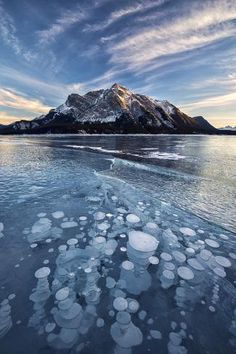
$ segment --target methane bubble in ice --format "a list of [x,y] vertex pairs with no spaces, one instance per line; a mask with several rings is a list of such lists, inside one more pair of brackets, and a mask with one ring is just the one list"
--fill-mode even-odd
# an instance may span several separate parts
[[202,263],[199,263],[195,258],[191,258],[187,260],[187,262],[193,269],[201,271],[205,269],[204,268],[201,264]]
[[220,246],[218,242],[214,240],[210,239],[205,239],[205,243],[209,246],[213,248],[219,248]]
[[191,229],[186,227],[183,227],[179,229],[181,233],[185,236],[192,237],[192,236],[196,236],[196,232],[195,231]]
[[62,211],[57,211],[52,213],[53,218],[58,219],[65,217],[64,216],[64,212]]
[[130,231],[129,234],[129,243],[135,250],[143,252],[151,252],[155,251],[157,247],[159,242],[152,236],[146,233],[139,231]]
[[225,257],[221,256],[215,256],[215,259],[216,263],[223,267],[227,267],[225,268],[231,267],[231,263],[230,260]]
[[159,263],[159,259],[155,256],[151,256],[150,258],[149,256],[149,262],[154,265],[160,264]]
[[66,221],[61,224],[61,228],[64,229],[73,228],[78,226],[78,223],[74,221]]
[[133,214],[128,214],[126,218],[127,221],[132,224],[135,224],[140,222],[140,219],[137,215]]
[[121,297],[117,297],[113,302],[113,307],[118,311],[123,311],[127,309],[128,305],[128,304],[127,300]]
[[182,266],[178,268],[177,271],[178,275],[183,279],[186,280],[190,280],[194,278],[194,273],[191,271],[192,270],[186,267]]

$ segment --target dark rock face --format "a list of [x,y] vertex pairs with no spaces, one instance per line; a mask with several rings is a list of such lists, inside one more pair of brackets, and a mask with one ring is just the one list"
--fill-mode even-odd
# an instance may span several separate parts
[[204,117],[200,116],[195,116],[197,117],[193,117],[193,118],[198,124],[202,129],[207,131],[212,130],[212,131],[217,130],[217,129],[208,122]]
[[204,120],[208,124],[203,125],[199,123],[197,119],[192,118],[180,111],[178,108],[166,101],[159,101],[143,95],[133,93],[121,85],[115,84],[110,89],[93,91],[89,92],[82,96],[78,94],[70,94],[64,104],[52,110],[47,114],[31,121],[21,121],[13,123],[7,126],[0,127],[0,134],[30,134],[53,133],[81,133],[98,134],[102,133],[107,134],[124,134],[133,133],[142,134],[175,133],[212,133],[216,129]]

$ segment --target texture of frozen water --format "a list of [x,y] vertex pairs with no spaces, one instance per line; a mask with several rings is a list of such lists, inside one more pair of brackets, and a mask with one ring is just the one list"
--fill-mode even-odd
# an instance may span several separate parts
[[[235,270],[234,242],[231,234],[185,211],[178,209],[166,201],[162,203],[137,187],[112,177],[114,172],[107,164],[108,170],[96,172],[88,166],[88,154],[83,163],[77,158],[71,169],[70,180],[67,172],[62,185],[58,186],[62,178],[54,179],[47,197],[35,195],[30,207],[25,201],[25,217],[21,211],[22,206],[16,210],[23,218],[17,220],[17,232],[8,226],[7,218],[3,218],[5,234],[10,243],[14,241],[12,252],[17,251],[10,269],[11,260],[6,258],[9,249],[2,252],[1,291],[6,301],[0,304],[0,334],[4,354],[18,354],[11,344],[15,339],[17,346],[22,347],[22,354],[26,354],[32,337],[34,344],[31,354],[35,354],[45,350],[50,354],[58,351],[75,353],[78,348],[82,352],[91,352],[103,354],[106,349],[110,354],[174,353],[199,353],[206,348],[209,354],[219,354],[224,350],[229,353],[235,349],[236,328],[235,321],[235,291],[233,279]],[[23,324],[28,321],[29,329],[24,325],[16,327],[21,319]],[[127,166],[126,175],[132,175],[131,168]],[[24,246],[27,239],[32,249],[29,255],[29,245]],[[50,263],[50,269],[41,266]],[[97,155],[92,164],[97,165]],[[65,160],[67,168],[71,163]],[[0,232],[4,231],[0,223]],[[43,178],[48,178],[47,172]],[[13,293],[17,295],[14,301]],[[34,271],[37,279],[33,278]]]

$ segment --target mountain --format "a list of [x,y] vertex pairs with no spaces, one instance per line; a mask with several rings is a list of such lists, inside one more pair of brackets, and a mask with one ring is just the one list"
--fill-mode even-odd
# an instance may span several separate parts
[[193,118],[202,129],[208,132],[209,131],[217,131],[217,129],[208,122],[204,117],[200,116],[195,116],[197,117],[193,117]]
[[143,133],[147,134],[170,133],[212,133],[215,129],[206,121],[204,129],[197,119],[192,118],[182,112],[176,107],[167,101],[156,100],[140,94],[136,94],[116,83],[110,87],[112,88],[91,91],[82,96],[78,94],[70,94],[65,103],[54,109],[50,110],[48,114],[36,118],[31,121],[22,120],[0,128],[0,134],[29,134],[52,133],[103,133],[112,134]]
[[218,129],[225,131],[223,130],[227,130],[236,131],[236,126],[228,126],[230,125],[226,126]]

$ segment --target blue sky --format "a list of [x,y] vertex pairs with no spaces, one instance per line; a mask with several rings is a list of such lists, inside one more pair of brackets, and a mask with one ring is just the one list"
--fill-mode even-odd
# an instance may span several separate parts
[[223,126],[227,124],[236,125],[236,0],[230,0],[72,0],[0,0],[0,123],[6,123],[23,118],[30,119],[47,112],[51,107],[55,107],[63,103],[69,93],[74,92],[82,94],[90,90],[109,87],[116,81],[134,91],[160,99],[166,99],[190,115],[203,115],[216,126]]

